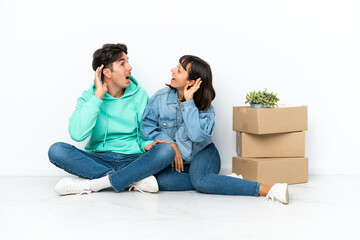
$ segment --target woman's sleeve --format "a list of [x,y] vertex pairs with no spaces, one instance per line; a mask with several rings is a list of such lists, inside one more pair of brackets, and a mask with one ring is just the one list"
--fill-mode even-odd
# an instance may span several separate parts
[[161,129],[158,123],[159,123],[159,114],[156,107],[153,103],[153,101],[149,101],[146,108],[143,116],[142,119],[141,131],[143,139],[148,140],[157,140],[157,139],[161,140],[165,140],[169,142],[175,142],[165,133],[161,132]]
[[181,104],[181,109],[183,116],[184,123],[189,137],[192,142],[201,142],[212,137],[215,123],[215,113],[212,106],[205,112],[199,111],[194,102],[194,100],[190,100]]

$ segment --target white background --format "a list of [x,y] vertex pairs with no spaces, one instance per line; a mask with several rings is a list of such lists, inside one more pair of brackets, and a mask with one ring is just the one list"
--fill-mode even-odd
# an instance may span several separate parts
[[72,1],[6,0],[0,2],[0,46],[1,100],[0,137],[1,155],[0,175],[60,175],[64,172],[49,164],[47,152],[51,144],[57,141],[69,142],[83,148],[84,144],[71,141],[67,130],[69,118],[82,91],[88,89],[94,79],[91,65],[93,52],[105,43],[124,43],[128,46],[133,75],[147,91],[150,96],[171,80],[170,69],[177,64],[179,58],[186,53],[196,55],[207,61],[212,67],[217,97],[213,103],[216,111],[216,126],[213,139],[219,150],[222,158],[222,170],[231,168],[231,158],[236,155],[235,146],[235,134],[232,130],[232,106],[244,104],[246,93],[253,90],[269,90],[278,93],[280,104],[308,106],[308,130],[306,134],[306,155],[309,159],[309,174],[360,174],[359,143],[359,116],[360,16],[360,5],[358,1],[211,1],[129,1]]

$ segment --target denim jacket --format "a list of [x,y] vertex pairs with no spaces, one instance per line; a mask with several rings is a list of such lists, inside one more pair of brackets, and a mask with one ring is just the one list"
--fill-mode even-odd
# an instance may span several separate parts
[[175,142],[183,158],[184,162],[190,162],[195,155],[209,144],[212,143],[211,136],[212,138],[215,121],[215,114],[214,109],[211,105],[207,111],[199,111],[194,102],[194,100],[187,101],[180,104],[178,98],[177,91],[168,87],[159,90],[152,96],[148,103],[142,118],[141,132],[144,140],[166,140],[170,142]]

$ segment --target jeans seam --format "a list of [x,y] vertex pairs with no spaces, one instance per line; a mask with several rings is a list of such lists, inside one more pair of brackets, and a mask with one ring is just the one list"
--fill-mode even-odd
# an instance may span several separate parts
[[[205,174],[201,179],[202,183],[204,181],[203,178],[205,176],[209,174],[208,172],[212,161],[210,160],[213,160],[214,156],[214,155],[213,153],[209,161],[208,160],[208,164]],[[203,185],[204,190],[207,189],[206,182],[204,182]],[[215,152],[214,150],[213,152]],[[206,190],[205,192],[207,192]]]
[[109,180],[113,189],[117,192],[119,192],[121,191],[117,189],[114,184],[111,177],[113,176],[115,172],[114,171],[108,174]]
[[[50,162],[54,164],[56,166],[70,174],[80,177],[88,179],[94,179],[96,178],[92,175],[91,177],[86,176],[82,173],[78,171],[77,171],[70,167],[66,167],[63,165],[58,163],[58,161],[53,159],[49,158]],[[91,153],[89,153],[80,149],[76,148],[74,145],[66,144],[65,148],[72,149],[70,150],[75,151],[83,156],[85,156],[90,158],[91,157],[86,154],[90,154],[91,156]],[[104,160],[96,156],[92,156],[102,161]],[[96,160],[92,159],[92,160],[97,162]],[[70,147],[70,148],[68,147],[69,145]],[[110,171],[112,171],[111,169]]]
[[[209,161],[207,162],[209,163],[206,170],[206,176],[208,173],[208,171],[210,167],[211,163],[211,161]],[[212,154],[211,160],[214,158],[214,154]],[[211,150],[215,153],[217,152],[215,150]]]
[[51,164],[52,162],[53,164],[61,169],[65,170],[67,172],[77,176],[86,178],[88,177],[86,177],[81,174],[80,174],[76,171],[71,168],[69,168],[65,167],[57,162],[51,161],[50,159]]
[[[212,161],[215,156],[213,155],[215,155],[217,151],[213,149],[210,149],[213,153],[209,161],[208,162],[208,163],[204,176],[202,176],[200,180],[203,181],[203,177],[209,174],[210,164],[211,166]],[[203,188],[206,189],[206,185],[204,184],[203,183]],[[195,186],[193,187],[197,190],[195,187]],[[205,149],[204,147],[203,151]]]
[[259,196],[259,191],[261,183],[257,183],[257,186],[255,192],[255,196]]

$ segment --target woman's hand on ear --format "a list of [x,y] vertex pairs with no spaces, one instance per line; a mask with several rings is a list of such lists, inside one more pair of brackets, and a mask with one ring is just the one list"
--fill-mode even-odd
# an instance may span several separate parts
[[101,75],[104,65],[102,64],[101,66],[96,69],[95,73],[95,77],[94,82],[96,86],[96,90],[94,94],[94,95],[100,99],[102,99],[105,94],[108,90],[107,85],[107,83],[101,83]]
[[199,78],[194,82],[196,83],[191,86],[188,83],[184,88],[184,97],[186,101],[192,100],[195,92],[200,88],[201,82],[202,84],[201,78]]

